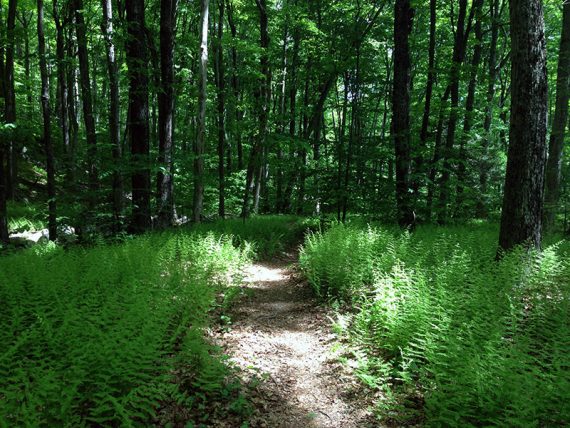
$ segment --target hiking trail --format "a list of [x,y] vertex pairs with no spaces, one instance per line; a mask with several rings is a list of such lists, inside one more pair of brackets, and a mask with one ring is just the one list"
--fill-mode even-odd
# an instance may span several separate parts
[[359,383],[337,360],[334,349],[336,339],[331,330],[327,309],[319,305],[313,295],[309,285],[295,268],[297,253],[289,253],[269,262],[258,262],[248,266],[243,284],[245,296],[235,303],[231,311],[231,329],[217,331],[215,340],[240,370],[242,381],[251,384],[252,379],[257,381],[250,398],[254,405],[254,412],[249,427],[286,428],[327,427],[349,428],[378,426],[364,404],[358,404]]

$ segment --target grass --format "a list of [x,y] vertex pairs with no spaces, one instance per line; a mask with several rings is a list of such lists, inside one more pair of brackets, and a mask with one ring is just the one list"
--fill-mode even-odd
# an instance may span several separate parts
[[376,393],[375,408],[379,417],[397,425],[421,423],[431,426],[562,426],[570,423],[570,281],[569,243],[562,241],[550,244],[540,253],[528,254],[520,250],[510,253],[500,262],[494,262],[498,230],[494,225],[482,224],[442,228],[422,227],[412,234],[376,227],[336,225],[324,232],[308,235],[301,253],[301,266],[317,294],[341,308],[336,329],[350,340],[351,353],[344,358],[351,360],[361,381]]

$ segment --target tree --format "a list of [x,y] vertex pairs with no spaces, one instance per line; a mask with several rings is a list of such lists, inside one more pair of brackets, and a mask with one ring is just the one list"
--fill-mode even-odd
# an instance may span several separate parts
[[41,88],[41,101],[43,121],[43,142],[46,158],[47,181],[48,197],[48,207],[49,219],[48,223],[49,235],[49,239],[53,241],[57,239],[55,179],[55,166],[51,135],[50,100],[45,38],[44,33],[44,11],[43,0],[37,0],[37,20],[38,50],[42,83]]
[[148,85],[148,74],[147,70],[148,58],[148,49],[145,35],[146,33],[144,0],[125,0],[128,37],[126,45],[129,85],[129,97],[128,132],[131,151],[131,160],[132,210],[131,229],[135,232],[142,232],[149,228],[151,223],[150,208],[150,195],[149,132]]
[[415,158],[415,170],[416,176],[412,184],[415,196],[419,195],[420,181],[420,176],[423,172],[424,166],[423,150],[424,152],[427,143],[432,99],[433,89],[436,78],[435,54],[436,40],[437,6],[437,0],[430,0],[430,30],[428,54],[428,71],[426,84],[424,110],[423,112],[421,129],[420,134],[420,143],[419,152]]
[[160,226],[165,227],[171,225],[174,220],[173,167],[173,142],[174,108],[174,64],[173,60],[175,25],[176,21],[177,0],[165,0],[161,2],[160,27],[160,58],[161,86],[158,98],[159,104],[159,128],[158,132],[159,140],[159,171],[157,177],[157,190],[158,222]]
[[467,175],[467,164],[468,160],[467,145],[471,137],[470,133],[473,125],[473,121],[477,80],[482,55],[483,43],[482,20],[482,12],[483,0],[479,0],[475,5],[475,22],[474,27],[475,39],[475,43],[469,71],[469,80],[465,105],[465,110],[462,135],[460,141],[457,170],[457,190],[455,211],[458,218],[465,218],[465,199],[464,188]]
[[554,223],[554,219],[560,196],[560,188],[562,156],[565,134],[568,118],[568,105],[570,97],[570,2],[567,1],[563,3],[563,18],[559,54],[556,89],[556,98],[554,118],[552,124],[552,129],[549,142],[549,154],[546,167],[545,200],[545,212],[544,219],[546,228]]
[[392,130],[395,148],[396,166],[396,196],[398,212],[398,224],[403,227],[413,226],[414,216],[411,200],[410,178],[411,156],[409,108],[410,101],[411,67],[409,45],[408,39],[412,26],[414,11],[410,6],[410,0],[396,0],[394,16],[394,70]]
[[[17,4],[17,0],[9,0],[8,7],[8,13],[6,25],[6,49],[4,69],[5,111],[4,118],[6,123],[16,125],[16,99],[15,84],[14,65],[15,43],[15,25]],[[8,141],[7,150],[8,148],[7,164],[6,197],[13,200],[17,184],[17,149],[13,131],[9,133],[13,136]]]
[[458,119],[459,89],[461,70],[465,55],[467,43],[474,11],[482,0],[477,0],[472,6],[470,15],[466,24],[467,0],[460,0],[454,41],[452,61],[450,69],[449,85],[451,101],[445,144],[442,151],[443,165],[439,182],[440,195],[439,200],[438,223],[442,224],[446,223],[448,215],[449,187],[449,180],[451,175],[452,161],[452,152],[455,141],[456,128]]
[[109,81],[109,130],[110,142],[112,147],[113,167],[112,190],[113,209],[115,228],[118,230],[120,226],[120,217],[122,213],[123,184],[122,177],[119,167],[122,155],[122,150],[120,138],[120,102],[118,66],[115,51],[113,21],[113,15],[112,0],[102,0],[103,17],[102,24],[102,31],[105,39],[107,66]]
[[217,116],[218,138],[218,183],[219,189],[218,210],[218,214],[221,218],[225,218],[225,166],[226,140],[225,113],[225,73],[223,47],[224,9],[225,11],[224,0],[218,0],[218,12],[217,35],[215,55],[215,72],[217,92]]
[[507,168],[500,229],[499,245],[502,250],[508,250],[520,244],[538,248],[541,244],[543,195],[546,158],[547,104],[546,47],[545,40],[542,0],[510,0],[511,50],[511,109]]
[[268,30],[268,20],[266,0],[255,0],[259,14],[260,32],[260,45],[261,49],[260,64],[261,75],[259,81],[259,89],[254,92],[256,103],[259,129],[251,151],[246,174],[246,183],[241,216],[245,218],[249,216],[250,212],[250,195],[254,192],[254,212],[257,211],[259,196],[259,189],[262,171],[262,156],[266,143],[268,120],[270,94],[271,74],[268,51],[270,41]]
[[207,90],[208,36],[209,6],[209,0],[201,0],[200,57],[198,87],[198,128],[197,137],[194,146],[194,188],[193,211],[193,220],[196,224],[200,222],[203,209],[204,189],[204,158],[206,131],[206,112]]
[[83,0],[72,0],[73,8],[75,15],[77,43],[77,54],[79,62],[79,70],[84,122],[86,132],[87,148],[87,163],[89,188],[88,203],[88,208],[93,209],[97,200],[96,193],[98,189],[98,170],[96,161],[97,155],[97,141],[95,123],[93,111],[93,103],[90,72],[85,19]]

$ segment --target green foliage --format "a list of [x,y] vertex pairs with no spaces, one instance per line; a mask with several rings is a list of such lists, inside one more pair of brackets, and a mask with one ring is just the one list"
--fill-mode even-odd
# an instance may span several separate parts
[[7,207],[8,221],[8,228],[10,232],[15,232],[34,231],[44,229],[47,223],[45,218],[46,214],[40,207],[32,204],[26,204],[13,202],[9,202]]
[[215,351],[203,339],[203,329],[219,292],[240,279],[241,268],[248,259],[245,251],[234,247],[230,236],[219,237],[212,234],[170,232],[143,236],[120,244],[87,249],[75,248],[68,251],[49,243],[0,259],[0,350],[0,426],[81,426],[87,424],[125,426],[147,424],[154,419],[158,408],[165,403],[175,402],[197,410],[210,397],[228,393],[225,381],[227,369]]
[[430,426],[500,425],[505,426],[550,426],[567,424],[570,420],[570,318],[570,267],[567,242],[551,245],[542,252],[529,254],[519,250],[507,254],[501,262],[494,262],[497,228],[484,225],[452,228],[420,228],[415,234],[391,232],[375,227],[336,226],[324,233],[307,237],[301,256],[301,266],[318,294],[324,297],[339,299],[355,308],[342,317],[336,329],[345,329],[354,344],[357,373],[364,384],[383,393],[383,399],[378,401],[378,413],[399,423],[417,421],[419,407]]
[[223,220],[218,220],[214,222],[201,224],[197,226],[192,226],[193,230],[204,232],[207,231],[215,233],[219,235],[232,235],[234,244],[241,247],[247,251],[252,251],[259,258],[269,258],[279,254],[301,240],[305,230],[311,226],[309,220],[294,216],[278,215],[270,215],[253,217],[245,220],[238,218]]

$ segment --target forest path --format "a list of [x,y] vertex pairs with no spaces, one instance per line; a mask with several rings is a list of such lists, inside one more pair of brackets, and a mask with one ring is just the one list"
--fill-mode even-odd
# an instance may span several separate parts
[[243,382],[254,386],[249,396],[255,407],[249,426],[274,428],[337,427],[345,428],[378,426],[372,420],[364,405],[359,406],[355,401],[358,384],[336,360],[333,350],[335,337],[331,330],[326,308],[320,307],[313,296],[309,285],[295,269],[297,254],[290,253],[277,260],[265,263],[257,263],[248,267],[244,281],[246,296],[236,303],[232,310],[232,325],[228,331],[218,333],[216,340],[239,368]]

